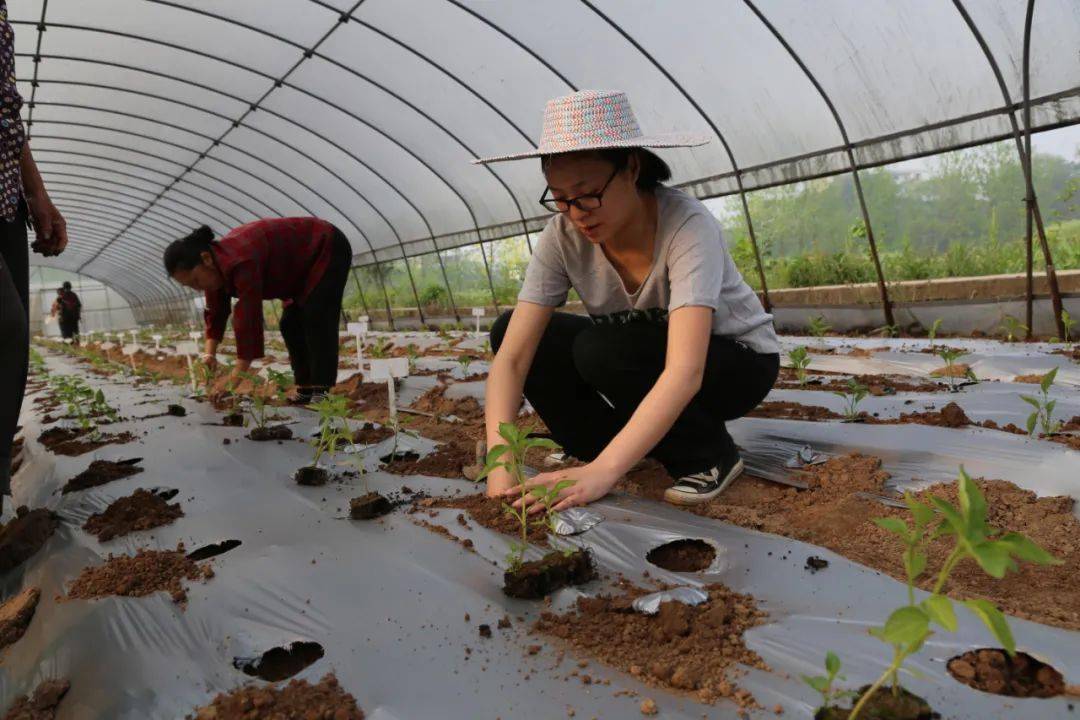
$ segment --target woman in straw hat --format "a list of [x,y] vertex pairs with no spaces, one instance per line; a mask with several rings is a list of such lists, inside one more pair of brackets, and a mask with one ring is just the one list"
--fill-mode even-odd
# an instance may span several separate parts
[[[561,490],[556,510],[584,504],[605,496],[626,472],[646,456],[657,459],[675,480],[664,496],[669,502],[692,505],[712,500],[743,471],[743,463],[724,422],[745,415],[766,397],[779,372],[779,346],[770,316],[734,265],[715,216],[697,199],[662,184],[671,174],[667,164],[647,148],[690,147],[707,143],[706,137],[689,134],[643,136],[624,92],[583,91],[547,102],[539,148],[522,154],[476,160],[483,163],[539,157],[547,186],[539,202],[555,213],[539,237],[515,309],[496,319],[490,341],[496,353],[486,387],[486,433],[489,448],[500,443],[499,424],[515,419],[523,393],[566,452],[587,464],[534,477],[529,484],[551,487],[566,479],[574,483]],[[488,474],[488,494],[513,496],[521,492],[503,469]],[[554,311],[565,303],[571,287],[579,295],[590,317]],[[535,503],[532,495],[517,502]]]

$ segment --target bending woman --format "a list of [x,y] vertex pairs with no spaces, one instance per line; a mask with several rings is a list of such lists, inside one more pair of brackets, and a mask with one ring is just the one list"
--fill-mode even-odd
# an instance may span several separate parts
[[[237,357],[234,374],[248,370],[252,360],[264,356],[263,299],[282,299],[284,307],[279,324],[298,388],[298,402],[309,402],[313,394],[324,393],[336,382],[339,345],[338,330],[344,289],[353,256],[347,237],[331,224],[315,217],[263,219],[236,228],[215,243],[212,230],[205,226],[170,244],[163,255],[166,272],[177,282],[205,293],[205,324],[206,332],[204,362],[215,368],[217,348],[223,337],[227,320],[232,311]],[[232,297],[238,298],[234,308],[230,307]]]
[[[584,91],[548,102],[540,147],[532,152],[477,161],[481,163],[538,156],[548,185],[540,202],[555,213],[539,237],[514,311],[498,318],[490,333],[495,356],[486,387],[486,428],[488,448],[499,443],[498,424],[515,419],[523,393],[565,451],[588,464],[537,476],[528,484],[550,486],[566,478],[575,482],[561,492],[557,510],[604,497],[627,471],[646,455],[657,459],[675,480],[664,499],[677,504],[699,504],[714,498],[743,471],[743,463],[724,423],[751,411],[771,390],[779,370],[779,346],[770,316],[742,277],[725,244],[718,221],[700,201],[661,184],[671,176],[667,164],[646,148],[702,145],[706,139],[688,135],[643,137],[624,94]],[[488,495],[517,495],[509,475],[500,469],[488,477]],[[578,293],[590,317],[556,312],[572,287]]]

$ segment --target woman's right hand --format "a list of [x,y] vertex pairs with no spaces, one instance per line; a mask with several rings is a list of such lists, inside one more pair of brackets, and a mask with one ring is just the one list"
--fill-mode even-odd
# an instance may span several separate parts
[[202,362],[212,371],[216,371],[218,369],[219,365],[216,355],[210,354],[203,354],[201,358]]

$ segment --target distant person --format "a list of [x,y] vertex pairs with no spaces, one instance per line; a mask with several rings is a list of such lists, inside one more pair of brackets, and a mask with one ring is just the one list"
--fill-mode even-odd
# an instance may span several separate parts
[[0,510],[4,495],[10,495],[11,448],[25,391],[29,353],[29,264],[27,248],[27,222],[35,229],[34,251],[46,256],[58,255],[66,248],[67,236],[64,218],[51,202],[31,153],[20,115],[22,100],[16,85],[14,55],[14,32],[8,21],[6,1],[0,0]]
[[263,299],[283,299],[280,328],[298,388],[297,402],[308,403],[314,395],[325,393],[336,383],[339,347],[339,324],[343,294],[352,259],[351,247],[345,235],[331,224],[315,217],[263,219],[238,227],[215,242],[212,230],[204,225],[187,236],[171,243],[164,252],[165,271],[177,282],[205,293],[205,319],[206,335],[204,361],[213,368],[217,366],[216,353],[231,311],[238,355],[234,373],[247,372],[252,360],[264,356]]
[[75,345],[79,345],[79,323],[81,319],[81,302],[78,296],[72,290],[72,284],[66,280],[57,292],[57,297],[52,306],[51,316],[57,317],[63,339],[71,339]]
[[[668,502],[692,506],[714,499],[745,467],[725,422],[745,415],[766,397],[778,376],[780,348],[771,318],[735,266],[715,216],[698,199],[663,184],[672,175],[666,163],[646,148],[695,146],[708,140],[694,135],[643,136],[624,93],[583,91],[547,103],[539,148],[517,155],[485,159],[478,163],[538,157],[547,186],[539,202],[554,213],[539,237],[514,309],[497,318],[490,335],[495,354],[486,387],[486,434],[488,448],[501,442],[498,425],[516,418],[523,393],[565,451],[588,464],[535,477],[528,485],[551,487],[564,478],[574,483],[561,491],[555,510],[603,498],[636,463],[648,455],[658,460],[675,480],[663,495]],[[488,495],[518,494],[506,470],[488,476]],[[553,311],[565,303],[571,287],[579,295],[590,317]]]

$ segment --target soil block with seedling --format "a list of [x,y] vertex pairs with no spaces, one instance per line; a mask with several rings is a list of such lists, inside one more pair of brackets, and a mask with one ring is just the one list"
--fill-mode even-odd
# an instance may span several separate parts
[[298,484],[308,486],[324,486],[329,480],[332,474],[325,468],[318,465],[320,460],[325,454],[332,460],[340,445],[349,445],[352,441],[352,433],[347,422],[349,415],[348,398],[340,395],[329,394],[308,407],[318,412],[319,418],[318,432],[310,442],[313,449],[313,459],[311,465],[299,468],[294,474],[294,479]]
[[[572,546],[558,548],[536,561],[524,562],[524,555],[528,547],[528,531],[530,524],[541,524],[547,527],[552,536],[556,536],[554,504],[562,490],[572,485],[572,481],[562,481],[549,488],[527,486],[523,468],[527,452],[533,448],[559,449],[550,438],[529,437],[529,429],[522,429],[511,423],[499,423],[499,433],[504,442],[492,447],[487,455],[485,468],[477,479],[485,478],[496,469],[503,469],[511,476],[520,497],[514,505],[505,504],[504,510],[517,520],[521,530],[521,543],[513,542],[507,557],[507,569],[504,574],[504,593],[511,597],[526,599],[537,599],[568,585],[584,584],[596,577],[595,564],[590,553]],[[527,501],[530,496],[541,505],[543,511],[539,520],[531,520]]]

